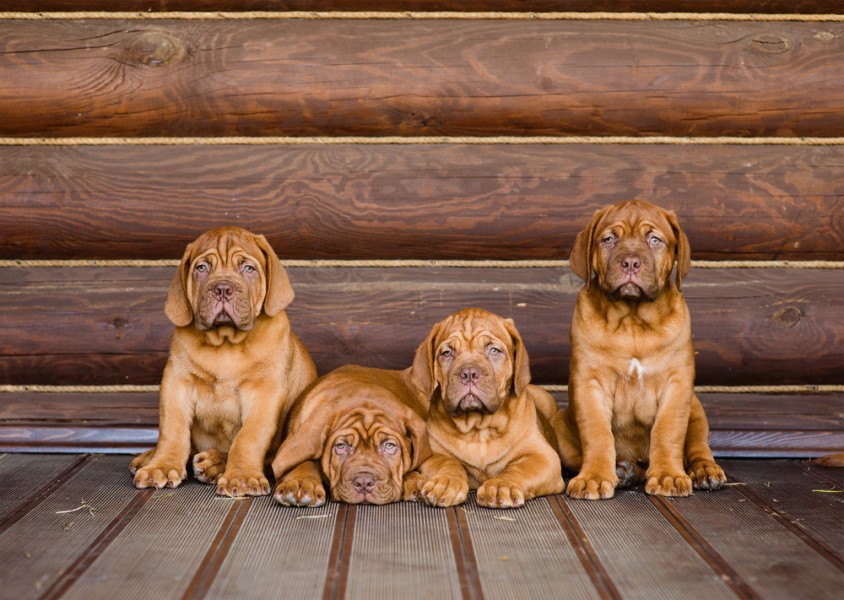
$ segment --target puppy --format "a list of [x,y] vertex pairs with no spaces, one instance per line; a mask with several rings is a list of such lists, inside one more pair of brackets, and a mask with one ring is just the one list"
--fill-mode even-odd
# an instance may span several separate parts
[[216,484],[218,494],[235,496],[268,494],[271,488],[263,470],[268,452],[279,444],[282,423],[295,397],[316,378],[316,369],[306,349],[292,331],[284,310],[295,295],[281,263],[265,238],[237,227],[223,227],[206,232],[187,247],[171,285],[165,306],[165,314],[176,326],[162,380],[160,398],[160,433],[157,447],[135,458],[130,465],[136,487],[176,487],[187,477],[186,464],[192,454],[194,474],[202,482]]
[[477,489],[477,504],[491,508],[518,507],[533,497],[561,492],[564,488],[555,435],[548,420],[556,413],[556,402],[546,391],[530,384],[529,359],[520,335],[512,321],[477,308],[468,308],[453,314],[434,326],[426,340],[418,347],[411,370],[411,381],[431,403],[427,421],[429,439],[433,452],[453,456],[463,464],[471,489]]
[[[297,400],[291,411],[286,436],[272,464],[277,481],[275,501],[288,506],[322,506],[327,499],[323,481],[328,483],[332,500],[352,504],[385,504],[402,500],[419,500],[435,506],[447,506],[465,501],[469,486],[460,487],[462,466],[450,457],[432,454],[427,437],[425,419],[428,408],[427,399],[418,396],[408,384],[408,371],[394,371],[346,365],[322,377]],[[437,482],[429,482],[435,474]]]
[[[610,498],[618,484],[629,485],[646,479],[646,493],[669,496],[688,496],[694,488],[715,490],[726,482],[725,474],[715,462],[708,444],[708,424],[701,404],[693,390],[695,372],[689,313],[680,287],[691,266],[689,244],[674,213],[637,199],[611,206],[596,212],[590,224],[577,236],[570,260],[572,271],[587,282],[577,297],[571,329],[572,350],[568,407],[554,418],[563,466],[579,474],[569,482],[567,494],[575,498]],[[677,261],[675,280],[670,276]]]

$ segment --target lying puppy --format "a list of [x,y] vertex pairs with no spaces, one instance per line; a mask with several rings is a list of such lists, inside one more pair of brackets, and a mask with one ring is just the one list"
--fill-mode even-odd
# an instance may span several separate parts
[[521,338],[512,321],[477,308],[468,308],[453,314],[434,326],[428,337],[417,349],[410,377],[420,391],[432,401],[427,421],[429,438],[433,451],[454,456],[465,466],[470,487],[477,490],[478,505],[493,508],[518,507],[533,497],[562,492],[564,488],[555,435],[548,420],[557,412],[554,398],[540,388],[529,384],[530,377],[528,356]]
[[[564,467],[580,473],[569,482],[567,494],[575,498],[597,499],[613,497],[616,486],[634,484],[646,479],[646,493],[670,496],[688,496],[694,488],[719,489],[726,481],[723,471],[714,461],[708,442],[708,425],[701,403],[693,391],[694,359],[689,315],[680,284],[691,268],[689,244],[674,214],[644,201],[635,200],[606,207],[595,214],[590,224],[578,235],[569,261],[573,272],[586,281],[577,298],[571,329],[572,349],[568,408],[554,419]],[[676,260],[676,281],[670,278]]]
[[[385,504],[402,500],[421,500],[433,505],[446,506],[464,501],[469,487],[458,488],[463,468],[451,457],[433,455],[428,443],[424,418],[428,409],[427,399],[417,396],[409,386],[407,372],[383,370],[349,365],[340,368],[321,378],[298,399],[292,408],[285,438],[272,464],[277,483],[274,498],[282,505],[317,507],[327,502],[323,482],[327,480],[332,500],[352,504]],[[436,475],[445,485],[427,481]]]
[[166,316],[176,325],[161,385],[160,402],[160,435],[157,447],[135,458],[130,465],[136,487],[177,487],[186,477],[186,464],[192,454],[195,477],[204,483],[216,483],[218,495],[267,495],[271,489],[263,471],[268,451],[278,445],[281,424],[296,396],[316,378],[316,369],[307,351],[292,331],[284,309],[295,296],[281,263],[265,238],[236,227],[222,227],[205,233],[187,247],[169,291],[165,307]]

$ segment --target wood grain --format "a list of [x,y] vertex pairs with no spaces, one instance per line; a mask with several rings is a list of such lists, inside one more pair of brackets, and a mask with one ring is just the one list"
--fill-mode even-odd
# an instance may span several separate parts
[[123,0],[119,3],[109,0],[28,0],[25,7],[30,11],[70,11],[91,10],[114,11],[244,11],[248,10],[297,11],[496,11],[506,12],[517,11],[549,12],[558,11],[595,11],[626,12],[630,11],[665,12],[790,13],[811,14],[834,13],[841,9],[839,0],[707,0],[703,2],[699,0],[591,0],[586,6],[582,0],[533,0],[528,3],[521,0],[289,0]]
[[[566,383],[569,357],[568,326],[580,281],[566,269],[451,269],[297,268],[289,270],[298,297],[288,311],[294,328],[313,355],[321,373],[349,362],[394,369],[409,366],[413,352],[435,322],[461,307],[475,305],[514,319],[527,344],[536,383]],[[163,268],[0,269],[0,382],[14,384],[155,384],[160,378],[172,329],[161,309],[173,271]],[[698,384],[841,384],[844,359],[844,324],[840,318],[840,299],[844,293],[844,271],[789,269],[697,269],[683,284],[692,315]]]
[[31,21],[0,22],[0,80],[16,82],[0,98],[0,135],[10,136],[433,135],[522,135],[839,136],[844,134],[844,77],[844,23],[726,22],[438,21],[434,20],[386,21],[145,21],[141,20]]
[[567,259],[577,232],[588,223],[594,211],[607,204],[639,196],[676,211],[690,239],[695,259],[844,259],[844,147],[836,146],[653,146],[440,145],[229,146],[0,147],[0,259],[99,258],[177,259],[196,234],[220,224],[236,224],[266,235],[280,256],[291,259],[347,258],[368,259]]

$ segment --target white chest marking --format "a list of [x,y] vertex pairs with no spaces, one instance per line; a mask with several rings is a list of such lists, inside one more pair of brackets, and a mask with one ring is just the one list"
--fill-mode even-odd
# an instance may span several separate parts
[[639,380],[640,384],[644,383],[645,368],[637,358],[632,358],[629,365],[628,372],[628,377],[632,378],[634,377]]

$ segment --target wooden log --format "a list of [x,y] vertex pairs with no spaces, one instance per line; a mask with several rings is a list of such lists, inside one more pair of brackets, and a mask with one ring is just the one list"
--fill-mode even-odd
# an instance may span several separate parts
[[108,20],[7,21],[0,22],[0,80],[16,82],[0,98],[0,136],[126,136],[497,135],[844,136],[844,23],[690,22],[411,20],[150,21]]
[[692,12],[820,14],[841,12],[839,0],[708,0],[704,2],[697,0],[592,0],[587,4],[580,0],[533,0],[529,3],[519,0],[268,0],[126,0],[116,3],[112,0],[28,0],[25,7],[29,11],[76,11],[89,10],[112,11],[277,11],[442,11],[549,12],[587,11],[628,12]]
[[74,147],[0,146],[0,259],[103,258],[174,259],[199,232],[221,224],[236,224],[266,235],[280,256],[290,259],[567,259],[577,232],[588,223],[593,211],[607,204],[638,196],[677,211],[697,259],[844,260],[844,231],[840,226],[840,197],[844,184],[844,146],[744,146],[516,145],[474,145],[204,146]]
[[[0,451],[86,451],[137,452],[153,445],[158,434],[158,393],[114,393],[0,393]],[[712,449],[719,456],[815,456],[836,447],[844,438],[844,424],[840,410],[844,398],[842,394],[706,394],[700,394],[710,424]],[[566,393],[555,395],[561,407],[566,405]]]
[[[435,322],[463,306],[478,306],[514,319],[526,342],[535,383],[556,384],[567,382],[569,354],[569,322],[580,281],[566,269],[449,269],[297,268],[288,269],[298,296],[288,310],[294,329],[311,352],[321,374],[348,362],[393,369],[409,366],[415,349]],[[160,380],[172,327],[163,314],[163,303],[173,270],[162,268],[21,268],[0,270],[0,382],[11,384],[156,384]],[[844,271],[815,269],[696,269],[683,284],[692,315],[698,385],[842,384],[844,324],[840,318],[840,299],[844,293]]]

